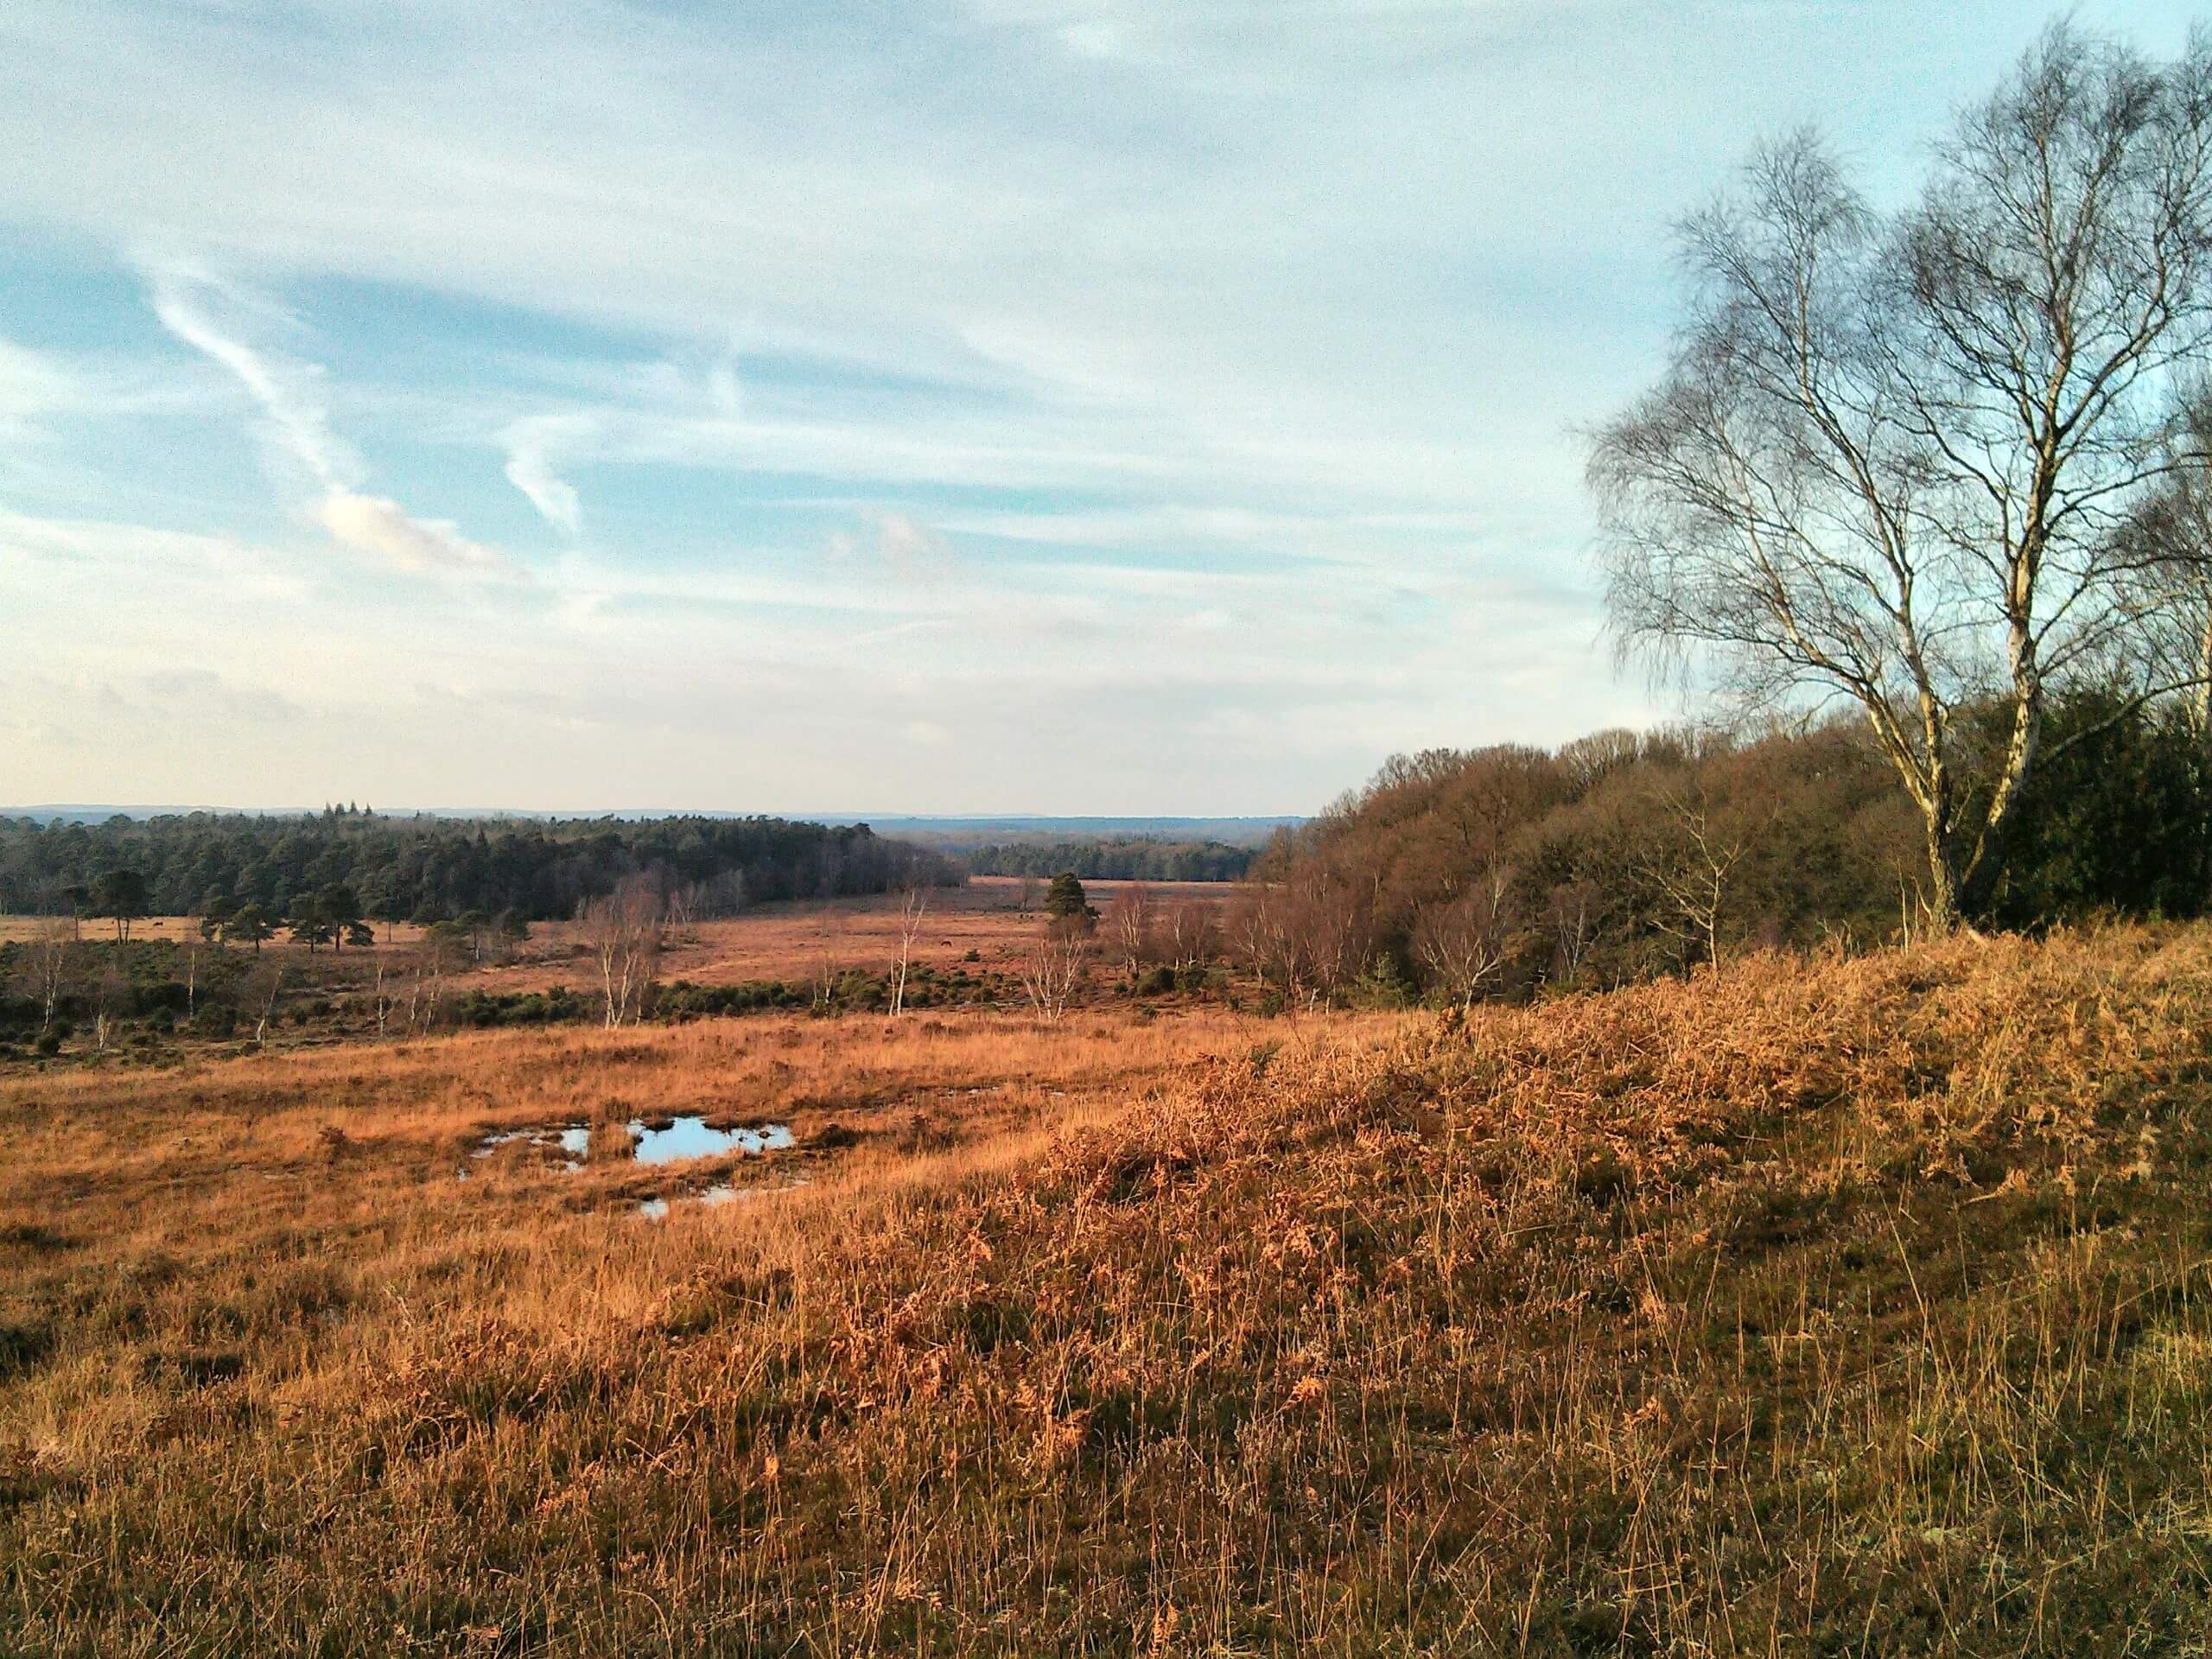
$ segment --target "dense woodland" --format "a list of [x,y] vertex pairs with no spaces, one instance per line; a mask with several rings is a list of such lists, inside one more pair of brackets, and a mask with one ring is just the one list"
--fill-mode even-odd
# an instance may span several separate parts
[[[1551,751],[1513,746],[1394,758],[1370,784],[1271,847],[1229,930],[1230,947],[1277,989],[1306,1001],[1393,999],[1415,989],[1440,1001],[1468,1001],[1549,987],[1610,986],[1696,967],[1754,945],[1859,946],[1934,928],[1920,816],[1861,721],[1747,737],[1694,730],[1599,733]],[[2048,717],[2053,735],[2083,739],[2060,747],[2012,824],[2004,879],[1991,895],[1987,922],[2031,931],[2101,916],[2186,917],[2203,914],[2212,887],[2212,759],[2183,707],[2127,705],[2112,693],[2085,693],[2058,701]]]
[[696,916],[734,914],[750,902],[882,892],[905,882],[954,883],[962,874],[957,862],[924,849],[874,835],[866,825],[833,827],[771,817],[482,821],[388,817],[347,806],[303,817],[200,813],[137,820],[119,815],[96,824],[0,818],[0,912],[48,915],[94,911],[101,877],[131,871],[143,880],[142,914],[206,914],[211,906],[255,905],[272,918],[288,917],[315,893],[338,885],[351,890],[368,919],[432,922],[475,912],[531,919],[564,918],[632,875],[652,875],[677,906]]
[[1049,877],[1068,872],[1084,880],[1138,880],[1155,881],[1234,881],[1245,877],[1261,849],[1213,841],[1172,841],[1146,836],[1088,836],[1077,838],[1021,840],[978,844],[959,849],[959,855],[973,874]]

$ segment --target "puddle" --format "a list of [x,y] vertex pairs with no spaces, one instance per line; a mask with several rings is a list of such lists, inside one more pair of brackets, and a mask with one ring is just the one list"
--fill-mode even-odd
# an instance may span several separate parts
[[[627,1126],[633,1162],[650,1165],[667,1164],[736,1152],[753,1155],[791,1147],[795,1140],[788,1126],[779,1124],[724,1130],[709,1128],[701,1115],[680,1116],[658,1128],[648,1128],[643,1120],[632,1120]],[[570,1171],[581,1169],[589,1153],[591,1131],[588,1125],[575,1124],[561,1127],[543,1126],[498,1132],[485,1135],[472,1151],[472,1158],[486,1158],[502,1147],[519,1141],[566,1154],[564,1166]]]
[[581,1169],[582,1158],[588,1151],[590,1131],[587,1126],[575,1125],[556,1128],[539,1127],[493,1133],[483,1137],[469,1155],[476,1160],[487,1157],[502,1147],[518,1141],[547,1147],[557,1147],[568,1155],[563,1166],[571,1171]]
[[810,1184],[804,1175],[779,1184],[738,1187],[727,1183],[718,1184],[695,1193],[679,1195],[674,1201],[658,1195],[639,1201],[636,1207],[639,1217],[654,1220],[664,1219],[671,1213],[672,1203],[713,1206]]
[[634,1160],[645,1164],[661,1164],[739,1151],[753,1155],[791,1147],[795,1140],[787,1125],[773,1124],[757,1128],[715,1129],[708,1127],[702,1116],[679,1116],[665,1128],[648,1128],[640,1122],[632,1122],[629,1127],[634,1144]]

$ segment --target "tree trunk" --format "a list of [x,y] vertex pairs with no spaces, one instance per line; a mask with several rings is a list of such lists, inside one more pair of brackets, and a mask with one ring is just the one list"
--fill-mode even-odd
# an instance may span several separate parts
[[2196,683],[2190,693],[2189,715],[2190,727],[2201,750],[2212,746],[2212,607],[2209,607],[2199,635],[2196,665]]
[[1924,829],[1929,864],[1929,888],[1919,905],[1924,926],[1938,937],[1946,936],[1958,928],[1963,920],[1960,880],[1941,803],[1923,806]]

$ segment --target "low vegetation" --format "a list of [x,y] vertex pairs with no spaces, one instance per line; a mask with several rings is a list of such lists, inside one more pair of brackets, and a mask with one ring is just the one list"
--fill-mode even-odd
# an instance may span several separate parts
[[[587,905],[576,920],[501,927],[488,918],[385,927],[340,950],[322,947],[311,930],[250,944],[207,918],[143,917],[128,942],[92,933],[73,918],[0,918],[0,1064],[164,1066],[253,1047],[397,1039],[460,1027],[657,1022],[801,1011],[821,1018],[879,1013],[1037,1011],[1025,983],[1051,909],[1046,884],[984,878],[954,887],[752,907],[740,918],[674,920],[662,889],[634,882]],[[1068,880],[1081,931],[1072,940],[1068,1001],[1108,1007],[1206,1001],[1227,1009],[1269,1004],[1269,993],[1235,976],[1219,952],[1219,918],[1235,890],[1226,884],[1093,884],[1109,910],[1103,932],[1080,885]]]
[[[1324,1652],[2177,1652],[2201,1637],[2212,1564],[2212,1241],[2201,1202],[2212,1150],[2212,933],[2141,927],[1797,960],[1768,956],[1617,993],[1455,1014],[1027,1021],[735,1022],[607,1033],[499,1033],[226,1062],[150,1077],[99,1069],[1,1082],[0,1627],[28,1650],[73,1653]],[[487,1128],[690,1109],[791,1123],[798,1147],[744,1166],[810,1185],[642,1221],[636,1169],[595,1160],[573,1174],[512,1147],[453,1178]]]

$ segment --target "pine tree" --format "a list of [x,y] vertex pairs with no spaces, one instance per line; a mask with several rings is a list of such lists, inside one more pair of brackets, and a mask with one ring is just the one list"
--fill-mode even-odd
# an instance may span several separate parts
[[275,929],[267,912],[258,904],[248,903],[233,912],[224,925],[223,932],[226,942],[235,941],[251,944],[257,956],[263,943],[274,937]]
[[1083,916],[1088,910],[1086,895],[1081,882],[1072,872],[1064,872],[1052,878],[1045,898],[1045,908],[1048,914],[1061,918]]

